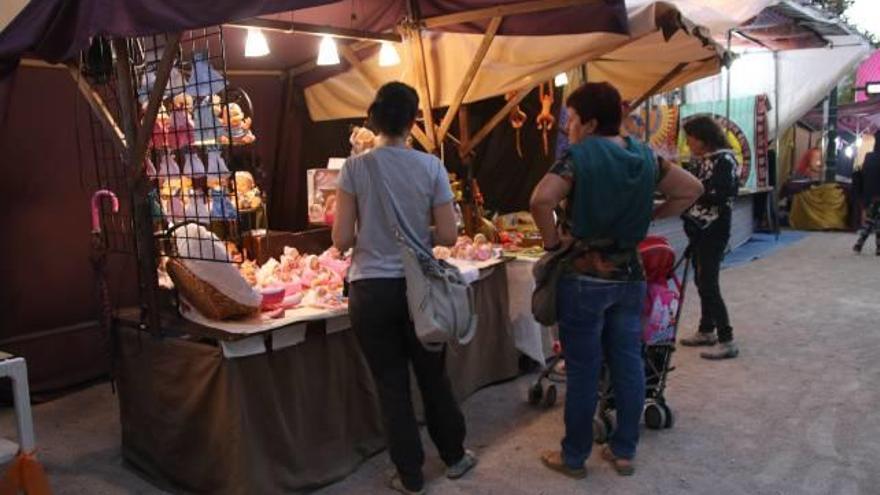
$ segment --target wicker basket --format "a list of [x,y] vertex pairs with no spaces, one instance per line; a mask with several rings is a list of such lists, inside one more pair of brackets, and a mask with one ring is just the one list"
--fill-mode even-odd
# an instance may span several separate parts
[[195,276],[181,261],[176,259],[170,259],[167,264],[167,270],[179,293],[203,315],[208,318],[219,320],[226,320],[246,317],[259,313],[259,307],[248,306],[237,302],[220,292],[216,288]]

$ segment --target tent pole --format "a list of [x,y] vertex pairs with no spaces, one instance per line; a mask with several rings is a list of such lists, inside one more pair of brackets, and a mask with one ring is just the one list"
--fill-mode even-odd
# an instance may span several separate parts
[[114,144],[116,145],[118,152],[123,153],[127,151],[128,146],[125,134],[116,121],[113,115],[108,108],[100,94],[93,90],[89,84],[82,76],[79,70],[75,67],[71,66],[69,72],[75,83],[79,91],[91,108],[100,123],[110,135]]
[[438,143],[442,143],[458,111],[472,84],[477,72],[481,66],[493,41],[502,21],[503,17],[493,17],[478,49],[445,115],[441,123],[437,136]]
[[436,150],[436,143],[434,121],[432,111],[432,100],[430,92],[427,66],[421,30],[422,30],[420,9],[416,0],[408,0],[407,5],[409,17],[403,26],[404,39],[409,47],[410,59],[413,68],[421,102],[426,136],[428,146],[425,151],[432,153]]
[[[726,109],[725,118],[729,124],[731,112],[731,97],[732,63],[727,68],[726,95]],[[726,49],[728,53],[731,51],[732,39],[732,34],[733,30],[732,29],[727,32],[727,45]]]

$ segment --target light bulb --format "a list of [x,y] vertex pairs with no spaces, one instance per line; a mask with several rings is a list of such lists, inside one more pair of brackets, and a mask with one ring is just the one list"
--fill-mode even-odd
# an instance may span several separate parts
[[330,36],[324,35],[319,47],[319,52],[317,60],[317,65],[322,66],[336,65],[340,63],[339,56],[335,42]]
[[856,148],[859,149],[860,149],[863,143],[863,139],[861,135],[859,135],[856,140],[855,143]]
[[383,41],[381,44],[381,48],[379,54],[379,66],[384,67],[396,66],[400,64],[400,58],[396,49],[391,42]]
[[567,73],[563,72],[558,74],[557,74],[554,79],[555,86],[557,87],[561,87],[566,86],[569,82],[567,75]]
[[260,57],[268,55],[270,51],[266,38],[260,29],[256,28],[248,28],[245,46],[245,57]]
[[854,154],[854,147],[852,146],[847,146],[845,149],[845,154],[847,158],[853,158]]

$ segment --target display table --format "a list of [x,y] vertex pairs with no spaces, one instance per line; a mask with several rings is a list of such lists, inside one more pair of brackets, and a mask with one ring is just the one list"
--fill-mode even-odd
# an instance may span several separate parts
[[[162,485],[174,491],[218,493],[279,493],[319,486],[340,479],[354,470],[363,460],[381,450],[384,443],[375,388],[357,342],[344,317],[300,323],[251,335],[224,333],[170,315],[162,324],[168,336],[159,339],[137,329],[137,324],[123,316],[117,325],[119,354],[116,364],[124,458]],[[474,283],[479,321],[476,337],[466,346],[450,345],[447,355],[449,373],[456,396],[461,400],[483,386],[518,376],[518,352],[508,328],[507,272],[502,265],[481,271],[480,279]],[[297,329],[304,325],[304,338],[300,339]]]

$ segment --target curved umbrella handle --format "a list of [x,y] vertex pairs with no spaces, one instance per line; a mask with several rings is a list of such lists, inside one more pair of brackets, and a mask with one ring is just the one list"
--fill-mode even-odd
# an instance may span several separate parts
[[100,209],[99,207],[101,198],[105,196],[110,198],[112,206],[112,212],[115,213],[119,211],[119,202],[116,194],[111,191],[106,189],[96,191],[92,196],[91,200],[92,233],[97,234],[101,233],[100,214]]

